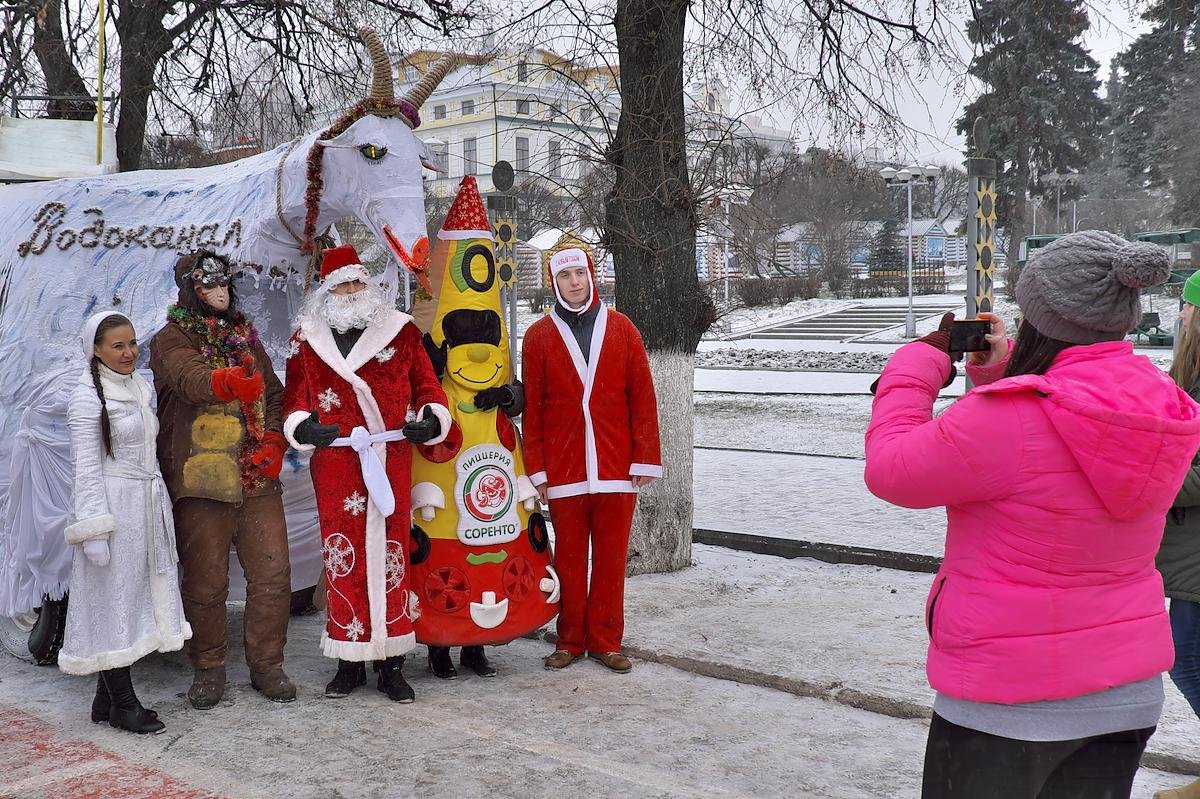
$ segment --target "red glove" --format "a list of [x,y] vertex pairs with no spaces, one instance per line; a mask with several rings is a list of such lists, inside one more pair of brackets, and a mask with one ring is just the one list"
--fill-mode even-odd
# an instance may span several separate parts
[[[953,353],[949,351],[951,338],[950,332],[956,317],[953,312],[947,312],[943,316],[937,330],[917,340],[948,354],[951,359],[951,365],[950,372],[942,388],[950,386],[957,377],[957,369],[954,363],[963,359],[963,353],[959,352]],[[870,391],[874,394],[875,383]]]
[[264,394],[265,386],[262,374],[255,369],[251,360],[238,366],[217,369],[212,372],[211,385],[214,394],[221,402],[231,402],[235,399],[247,405],[254,402]]
[[955,320],[955,316],[953,312],[948,312],[944,314],[937,330],[917,340],[949,354],[950,340],[950,331]]
[[251,462],[258,470],[260,474],[268,479],[278,479],[282,468],[284,455],[288,446],[285,438],[281,433],[274,431],[269,431],[264,435],[263,445],[251,458]]

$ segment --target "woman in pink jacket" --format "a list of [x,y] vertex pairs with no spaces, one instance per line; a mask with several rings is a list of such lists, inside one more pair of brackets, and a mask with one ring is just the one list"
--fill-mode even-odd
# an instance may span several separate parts
[[934,420],[931,406],[952,371],[948,314],[940,330],[897,351],[879,379],[866,444],[866,483],[874,494],[897,505],[916,508],[946,506],[948,519],[944,561],[927,598],[928,679],[937,693],[926,753],[923,792],[924,799],[1049,799],[1053,797],[1128,797],[1142,751],[1158,722],[1163,698],[1162,675],[1172,664],[1173,652],[1161,578],[1153,563],[1166,515],[1200,442],[1200,408],[1148,359],[1134,354],[1124,335],[1140,318],[1139,288],[1163,283],[1170,273],[1167,255],[1154,245],[1132,244],[1112,234],[1089,230],[1060,238],[1030,257],[1015,290],[1024,317],[1015,345],[1006,340],[1002,320],[991,315],[991,351],[973,354],[967,371],[978,386]]

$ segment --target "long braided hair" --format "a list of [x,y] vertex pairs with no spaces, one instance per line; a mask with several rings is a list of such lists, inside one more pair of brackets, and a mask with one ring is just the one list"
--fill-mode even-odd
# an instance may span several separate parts
[[[112,459],[111,426],[106,404],[106,400],[101,381],[99,367],[101,362],[98,356],[93,354],[90,365],[93,383],[101,405],[101,416],[100,420],[102,439],[106,455]],[[93,342],[93,346],[99,346],[108,331],[122,326],[132,326],[132,322],[126,317],[118,314],[114,314],[103,319],[98,326]]]

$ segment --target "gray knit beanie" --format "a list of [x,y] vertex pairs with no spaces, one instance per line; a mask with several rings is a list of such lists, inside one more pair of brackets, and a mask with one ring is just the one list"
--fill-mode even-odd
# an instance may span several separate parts
[[1016,298],[1024,318],[1045,336],[1075,344],[1089,344],[1123,339],[1141,319],[1140,288],[1163,284],[1170,276],[1170,261],[1165,249],[1153,244],[1129,241],[1109,232],[1090,230],[1069,234],[1034,252],[1021,272],[1016,288]]

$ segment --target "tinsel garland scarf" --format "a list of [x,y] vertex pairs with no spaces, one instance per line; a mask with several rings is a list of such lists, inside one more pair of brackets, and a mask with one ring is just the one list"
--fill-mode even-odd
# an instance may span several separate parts
[[[206,364],[215,370],[254,362],[254,349],[260,344],[257,331],[241,312],[237,312],[232,320],[217,316],[197,313],[173,304],[168,310],[168,319],[176,323],[185,331],[201,338],[200,353]],[[239,402],[246,431],[239,453],[241,478],[244,490],[253,491],[260,489],[264,481],[251,459],[262,450],[265,431],[265,397],[261,394],[251,403]]]

